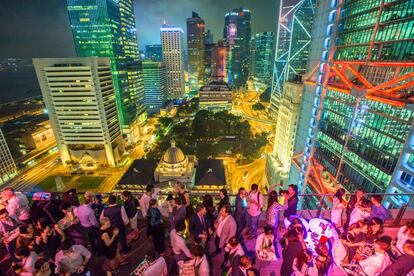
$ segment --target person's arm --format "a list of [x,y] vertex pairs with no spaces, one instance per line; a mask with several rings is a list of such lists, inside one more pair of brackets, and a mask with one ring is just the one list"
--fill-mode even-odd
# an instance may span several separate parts
[[109,238],[109,237],[108,233],[103,233],[101,236],[102,239],[107,247],[108,247],[113,243],[116,238],[118,234],[119,233],[117,229],[114,229],[114,234],[113,232],[112,238]]
[[[83,257],[82,267],[85,267],[87,264],[91,256],[91,252],[83,246],[81,245],[75,245],[72,247],[76,247],[76,251],[74,248],[74,252],[75,251],[82,255]],[[83,272],[83,269],[82,270]]]
[[129,219],[126,213],[124,206],[121,206],[121,215],[124,225],[127,225],[129,221]]

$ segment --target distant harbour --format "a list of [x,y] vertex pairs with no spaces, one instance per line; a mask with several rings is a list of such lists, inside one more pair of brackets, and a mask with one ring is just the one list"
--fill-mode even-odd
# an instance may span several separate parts
[[41,94],[37,80],[34,70],[27,70],[23,71],[16,71],[0,72],[0,104],[2,104],[34,97],[40,97]]

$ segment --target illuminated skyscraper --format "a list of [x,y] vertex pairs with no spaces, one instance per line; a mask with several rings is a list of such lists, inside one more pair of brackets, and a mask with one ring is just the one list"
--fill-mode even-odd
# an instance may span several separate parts
[[160,107],[161,107],[167,102],[168,96],[168,92],[166,72],[165,64],[161,62],[156,62],[147,60],[142,63],[143,67],[144,83],[145,93],[145,97],[147,109],[149,113],[158,112]]
[[[304,148],[300,164],[301,168],[298,183],[311,190],[325,193],[336,189],[338,184],[350,191],[362,186],[369,192],[383,192],[388,191],[393,193],[412,192],[414,188],[411,151],[413,114],[410,100],[414,86],[414,62],[414,43],[412,39],[414,32],[414,21],[410,12],[414,7],[410,1],[394,1],[390,2],[374,1],[343,2],[334,1],[320,5],[326,24],[319,47],[315,49],[321,58],[319,62],[305,79],[305,83],[314,90],[311,112],[301,109],[312,116],[307,124],[298,125],[307,131],[307,138],[296,144],[297,148]],[[389,202],[399,205],[403,203],[390,198]]]
[[205,24],[203,19],[201,19],[197,13],[193,12],[191,18],[187,18],[187,35],[188,57],[188,68],[190,89],[195,90],[202,86],[204,82],[204,64],[205,56],[204,58],[205,38]]
[[275,133],[274,144],[274,150],[267,158],[266,167],[266,171],[268,182],[272,184],[286,183],[289,174],[293,152],[294,143],[296,136],[297,126],[299,115],[303,89],[303,84],[299,81],[286,81],[284,84],[283,91],[280,102]]
[[270,85],[272,80],[273,58],[274,36],[274,32],[263,32],[261,33],[257,33],[252,40],[254,45],[251,45],[254,49],[252,60],[253,60],[252,65],[255,67],[250,69],[254,71],[253,76],[261,83]]
[[17,173],[17,169],[10,151],[2,132],[0,128],[0,185],[4,184],[5,182],[14,177]]
[[97,1],[67,0],[67,6],[76,50],[78,57],[90,57],[94,56],[103,57],[109,57],[111,61],[117,103],[121,124],[125,134],[130,134],[132,142],[136,139],[138,124],[146,119],[142,73],[140,70],[136,31],[132,0],[123,0],[115,1],[107,0]]
[[152,45],[146,45],[145,48],[145,54],[146,58],[151,60],[154,61],[159,62],[163,61],[162,50],[162,45],[160,44],[156,44]]
[[185,91],[184,88],[184,65],[183,36],[183,32],[181,28],[171,27],[166,26],[168,25],[163,25],[160,31],[162,45],[163,51],[163,59],[166,66],[167,74],[168,95],[169,99],[175,99],[179,98],[183,96]]
[[228,83],[237,87],[245,86],[249,74],[250,52],[251,26],[250,22],[251,16],[250,10],[241,8],[237,8],[225,15],[224,38],[229,46],[229,51],[228,74],[229,74]]
[[205,44],[209,44],[214,43],[214,39],[213,34],[209,28],[205,33]]
[[304,75],[306,71],[311,33],[315,9],[315,0],[281,0],[280,5],[276,37],[275,58],[273,70],[272,89],[271,110],[270,115],[275,118],[278,111],[278,105],[283,86],[284,81],[292,79],[297,75]]
[[74,57],[76,58],[52,58],[34,59],[33,61],[44,101],[48,112],[51,125],[54,132],[63,165],[73,162],[78,162],[83,169],[94,169],[102,165],[115,166],[122,157],[124,150],[124,141],[122,136],[116,104],[116,100],[111,69],[111,63],[109,58],[90,57],[86,58]]
[[228,79],[228,70],[227,72],[228,66],[227,68],[228,56],[229,49],[228,47],[223,41],[219,40],[212,48],[211,57],[211,78],[215,80],[217,80],[224,81]]

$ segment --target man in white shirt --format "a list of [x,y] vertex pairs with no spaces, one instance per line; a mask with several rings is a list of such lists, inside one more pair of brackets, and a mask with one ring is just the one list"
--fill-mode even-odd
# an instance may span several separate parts
[[227,204],[221,208],[219,215],[215,223],[216,233],[216,237],[215,242],[216,250],[212,255],[213,257],[219,254],[222,250],[232,237],[235,237],[237,229],[237,225],[234,219],[230,213],[231,209],[230,204]]
[[185,229],[186,228],[184,223],[180,221],[170,233],[170,237],[172,249],[174,253],[174,257],[177,263],[180,261],[189,259],[193,257],[190,251],[186,245],[185,240],[183,236]]
[[154,186],[152,185],[148,185],[146,188],[146,192],[142,195],[139,201],[139,203],[141,211],[143,218],[146,218],[148,209],[149,209],[149,203],[152,198],[153,198],[154,190]]
[[251,187],[251,191],[248,196],[247,201],[248,199],[247,214],[247,225],[249,226],[250,232],[249,239],[251,239],[256,236],[259,218],[261,214],[263,205],[264,203],[264,199],[263,194],[259,191],[258,190],[258,185],[254,183]]
[[9,187],[3,190],[2,194],[3,200],[4,198],[7,202],[6,208],[10,216],[17,220],[21,222],[28,223],[30,218],[29,209],[30,211],[28,199],[27,198],[24,194],[20,193],[15,193],[13,188]]
[[62,242],[60,249],[62,249],[57,253],[55,257],[56,271],[57,274],[61,273],[65,275],[75,273],[81,273],[87,270],[87,264],[91,256],[91,254],[84,246],[80,245],[72,245],[71,240],[66,240]]

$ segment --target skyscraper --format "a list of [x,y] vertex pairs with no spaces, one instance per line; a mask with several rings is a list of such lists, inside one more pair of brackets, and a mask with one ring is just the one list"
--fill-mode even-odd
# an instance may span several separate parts
[[299,80],[295,81],[288,81],[284,83],[277,119],[274,141],[274,151],[267,157],[266,168],[266,172],[269,183],[287,183],[287,181],[289,174],[293,152],[294,144],[296,137],[297,126],[299,115],[303,89],[303,84]]
[[161,107],[167,102],[168,96],[168,92],[166,70],[164,62],[159,62],[151,61],[147,60],[142,62],[143,68],[145,95],[147,109],[149,113],[154,113],[158,112],[160,107]]
[[209,28],[205,33],[205,44],[209,44],[214,43],[214,39],[212,31]]
[[109,0],[95,1],[69,0],[67,0],[67,6],[76,50],[78,57],[90,57],[94,56],[103,57],[110,57],[117,103],[121,124],[125,134],[130,134],[132,142],[136,139],[133,134],[137,132],[138,123],[144,121],[146,117],[144,97],[144,91],[142,85],[142,73],[140,70],[136,31],[132,0],[125,0],[113,1]]
[[224,38],[229,46],[229,59],[228,68],[229,74],[228,83],[237,87],[241,87],[245,85],[249,74],[250,50],[251,28],[250,20],[251,16],[250,10],[241,8],[237,8],[230,12],[226,13],[225,17],[224,34]]
[[228,55],[229,49],[225,42],[221,40],[218,41],[218,42],[213,45],[211,52],[211,77],[213,80],[217,80],[224,81],[228,79],[228,65],[227,67],[228,61]]
[[193,12],[191,18],[187,18],[187,35],[188,57],[188,67],[190,90],[196,90],[203,85],[204,81],[204,54],[205,42],[204,44],[205,36],[205,23],[203,19],[201,19],[197,13]]
[[162,45],[160,44],[156,44],[152,45],[146,45],[145,48],[145,54],[146,58],[151,60],[154,61],[160,62],[163,61],[162,50]]
[[277,116],[279,100],[281,96],[284,81],[294,78],[297,75],[304,75],[306,71],[308,59],[309,45],[311,41],[311,32],[313,24],[313,20],[315,11],[315,0],[282,0],[280,3],[276,37],[275,58],[273,70],[271,107],[269,112],[271,117],[276,118]]
[[33,61],[44,101],[49,113],[50,122],[55,136],[63,164],[68,164],[72,162],[76,162],[86,169],[96,168],[101,165],[115,166],[122,156],[124,151],[124,142],[122,136],[116,104],[116,99],[111,68],[110,58],[98,58],[94,57],[84,58],[74,57],[76,58],[54,58],[34,59]]
[[254,72],[252,76],[256,78],[260,82],[264,84],[271,85],[271,82],[273,70],[273,58],[274,36],[274,32],[263,32],[261,33],[257,33],[252,40],[254,45],[252,46],[254,50],[252,53],[253,59],[252,65],[255,67],[250,69]]
[[213,47],[217,44],[212,43],[210,44],[205,44],[205,52],[204,56],[205,56],[204,64],[205,70],[204,83],[209,83],[212,76],[212,53]]
[[183,96],[185,91],[184,84],[184,62],[183,39],[183,32],[181,28],[173,27],[169,27],[164,24],[160,30],[163,53],[163,59],[166,66],[167,74],[168,95],[169,99],[175,99],[179,98]]
[[3,184],[10,179],[14,177],[17,173],[17,169],[10,151],[2,132],[0,128],[0,185]]
[[[314,90],[310,122],[302,126],[308,132],[303,146],[303,155],[298,183],[312,190],[324,192],[329,190],[326,179],[335,185],[339,184],[349,191],[353,191],[359,187],[363,187],[369,192],[382,192],[401,193],[405,191],[412,191],[414,174],[411,168],[411,155],[412,127],[414,116],[409,99],[414,86],[413,77],[414,42],[406,40],[412,36],[414,21],[409,12],[413,8],[410,2],[396,2],[392,5],[382,2],[343,2],[333,2],[333,6],[325,3],[320,5],[326,24],[319,47],[314,49],[321,59],[304,81]],[[389,201],[397,206],[402,204],[390,197]]]

